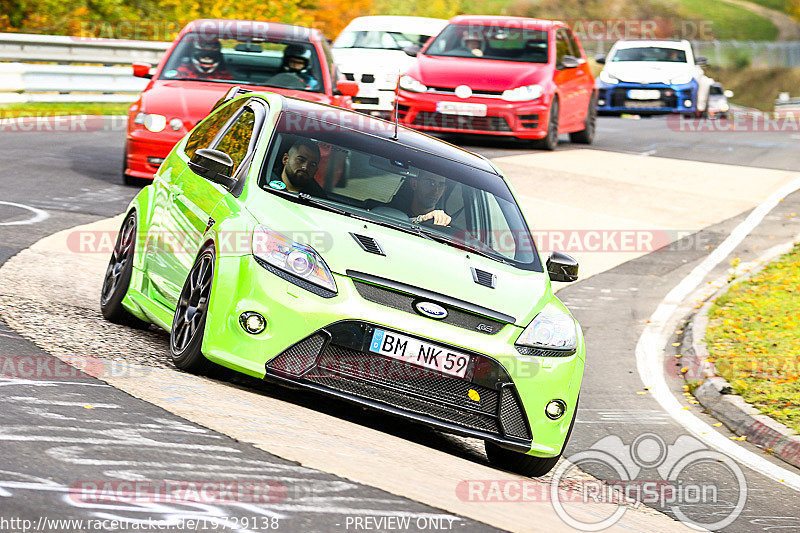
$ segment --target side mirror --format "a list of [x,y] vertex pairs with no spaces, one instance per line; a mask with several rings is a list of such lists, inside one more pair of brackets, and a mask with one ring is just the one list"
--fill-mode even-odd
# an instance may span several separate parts
[[343,80],[337,82],[336,88],[338,92],[346,96],[354,97],[358,94],[359,90],[359,86],[357,82],[353,81],[347,81]]
[[606,62],[606,56],[602,54],[595,56],[595,61],[599,64],[605,64]]
[[579,59],[570,55],[566,55],[561,58],[560,66],[564,68],[574,68],[578,67],[581,63]]
[[410,45],[405,47],[404,46],[403,50],[407,55],[412,57],[416,57],[421,49],[421,47],[417,45]]
[[725,90],[724,93],[723,93],[726,98],[731,98],[734,96],[734,92],[730,90]]
[[546,263],[547,271],[552,281],[567,282],[571,282],[578,279],[578,263],[575,259],[568,255],[560,252],[552,252],[549,257]]
[[709,62],[707,58],[705,57],[700,56],[695,58],[695,65],[700,66],[708,66]]
[[234,164],[229,155],[221,151],[208,148],[202,148],[195,151],[188,165],[192,172],[220,185],[230,190],[235,183],[235,181],[231,176]]
[[146,78],[148,79],[152,78],[151,70],[152,66],[148,63],[140,62],[136,62],[132,64],[133,70],[133,75],[136,77]]

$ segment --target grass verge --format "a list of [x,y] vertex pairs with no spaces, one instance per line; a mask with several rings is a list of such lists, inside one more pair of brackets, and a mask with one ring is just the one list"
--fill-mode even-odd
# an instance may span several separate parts
[[736,284],[717,300],[710,310],[706,339],[711,360],[715,365],[718,373],[729,381],[734,391],[767,415],[800,433],[800,330],[800,243],[792,251],[770,264],[749,279]]
[[774,103],[780,92],[788,92],[793,96],[800,96],[797,89],[800,85],[800,68],[760,68],[748,67],[743,69],[712,67],[705,68],[707,75],[722,83],[725,89],[731,89],[735,95],[731,101],[736,104],[765,111],[774,111]]
[[0,104],[0,118],[10,118],[28,116],[48,116],[71,115],[126,115],[130,103],[80,102],[33,103],[24,103]]

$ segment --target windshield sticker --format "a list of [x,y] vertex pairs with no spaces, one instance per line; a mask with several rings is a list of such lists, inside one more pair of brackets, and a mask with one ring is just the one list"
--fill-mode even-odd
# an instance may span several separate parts
[[169,70],[164,73],[164,76],[170,78],[177,76],[178,72],[179,71],[172,69],[174,70]]
[[268,185],[272,188],[275,189],[279,190],[283,190],[286,188],[286,184],[282,181],[278,180],[272,180],[274,181],[270,181]]

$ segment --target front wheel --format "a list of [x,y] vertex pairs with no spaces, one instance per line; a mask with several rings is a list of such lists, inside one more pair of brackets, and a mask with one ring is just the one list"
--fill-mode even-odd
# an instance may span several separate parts
[[170,349],[173,362],[178,368],[195,373],[202,373],[211,368],[212,364],[202,353],[201,349],[206,323],[214,272],[215,253],[213,247],[207,247],[200,253],[191,269],[180,294],[176,308],[170,333]]
[[557,98],[554,98],[550,109],[547,134],[544,138],[534,140],[533,143],[534,148],[551,151],[555,150],[558,144],[559,112],[559,103]]
[[127,293],[133,273],[133,265],[137,227],[136,213],[132,210],[125,219],[120,229],[106,272],[101,291],[100,306],[103,317],[111,322],[139,328],[148,328],[148,323],[133,316],[121,303]]
[[568,134],[571,142],[581,144],[592,144],[595,136],[596,130],[597,108],[597,101],[594,95],[591,98],[587,111],[587,115],[584,122],[584,129],[580,131]]

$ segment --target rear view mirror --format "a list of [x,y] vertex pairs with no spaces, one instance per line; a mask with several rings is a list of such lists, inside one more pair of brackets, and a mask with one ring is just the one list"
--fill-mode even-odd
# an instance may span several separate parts
[[709,62],[707,58],[705,57],[700,56],[695,58],[695,64],[698,66],[708,66]]
[[228,154],[218,150],[207,148],[203,148],[195,151],[188,165],[192,172],[220,185],[230,190],[236,181],[231,177],[234,165],[232,160]]
[[569,55],[564,55],[561,60],[560,66],[564,68],[574,68],[578,67],[581,63],[579,59],[573,56]]
[[136,62],[132,64],[133,70],[133,74],[135,77],[148,78],[152,78],[151,70],[152,66],[148,63],[142,62]]
[[412,57],[416,57],[421,49],[421,47],[417,45],[410,45],[405,47],[404,46],[403,50],[406,54]]
[[595,61],[599,64],[605,64],[606,62],[606,56],[602,54],[595,56]]
[[730,90],[725,90],[724,93],[723,93],[726,98],[733,98],[734,94],[734,92]]
[[347,81],[343,80],[337,82],[336,88],[338,92],[346,96],[354,97],[358,94],[359,86],[357,82],[353,81]]
[[560,252],[552,252],[546,263],[548,275],[552,281],[567,282],[571,282],[578,279],[578,263],[575,259],[568,255]]

